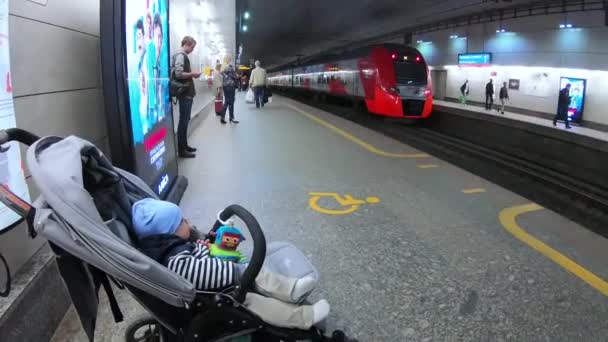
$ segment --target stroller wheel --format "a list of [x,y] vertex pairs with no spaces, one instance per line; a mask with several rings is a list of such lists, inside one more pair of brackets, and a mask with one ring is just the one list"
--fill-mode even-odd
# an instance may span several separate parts
[[335,330],[333,333],[330,341],[333,342],[358,342],[358,340],[356,339],[351,339],[347,337],[343,331],[339,330]]
[[125,342],[160,342],[165,341],[162,335],[162,328],[160,324],[153,318],[148,316],[144,316],[137,319],[132,323],[128,326],[125,332]]

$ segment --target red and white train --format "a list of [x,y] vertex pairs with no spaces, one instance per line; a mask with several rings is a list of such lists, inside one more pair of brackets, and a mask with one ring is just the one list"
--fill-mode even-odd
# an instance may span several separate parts
[[316,59],[302,66],[280,70],[269,73],[268,82],[271,87],[286,90],[294,90],[352,98],[355,101],[363,100],[369,112],[377,115],[404,118],[421,119],[429,117],[432,111],[431,79],[428,67],[423,57],[417,49],[403,45],[395,44],[382,44],[362,48],[337,55]]

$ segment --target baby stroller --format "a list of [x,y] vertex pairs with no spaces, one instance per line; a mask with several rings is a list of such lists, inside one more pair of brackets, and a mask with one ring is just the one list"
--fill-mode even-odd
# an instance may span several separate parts
[[157,196],[140,178],[123,170],[113,167],[106,157],[91,143],[74,136],[63,138],[53,136],[41,138],[21,129],[0,130],[0,145],[15,141],[28,145],[27,166],[41,194],[32,205],[20,199],[5,186],[0,186],[0,201],[25,218],[31,238],[39,234],[47,239],[56,257],[59,270],[89,340],[93,342],[98,303],[98,292],[101,287],[106,291],[115,320],[119,322],[123,319],[110,282],[122,290],[128,290],[149,313],[149,317],[135,322],[127,328],[126,341],[231,341],[245,337],[250,341],[309,341],[344,342],[351,341],[340,331],[333,332],[332,336],[326,336],[321,329],[314,327],[307,331],[281,328],[268,324],[246,309],[242,304],[247,293],[252,291],[254,280],[262,267],[266,253],[265,237],[255,217],[241,206],[232,205],[221,211],[211,231],[215,231],[232,216],[237,216],[244,222],[252,237],[254,250],[249,264],[237,285],[218,292],[206,292],[196,291],[193,284],[136,250],[137,238],[133,233],[131,221],[131,205],[140,199]]

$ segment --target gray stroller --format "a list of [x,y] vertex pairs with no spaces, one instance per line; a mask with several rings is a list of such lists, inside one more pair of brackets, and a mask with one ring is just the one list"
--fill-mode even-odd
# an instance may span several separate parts
[[217,220],[206,237],[198,231],[193,232],[196,237],[213,239],[213,232],[231,217],[237,216],[244,222],[252,237],[253,251],[250,262],[238,284],[218,292],[197,292],[192,284],[140,252],[131,226],[131,205],[140,199],[157,196],[141,179],[123,170],[113,167],[106,157],[91,143],[74,136],[63,138],[53,136],[41,138],[21,129],[0,130],[0,145],[15,141],[28,145],[27,166],[41,194],[32,205],[20,199],[5,186],[0,186],[0,201],[20,215],[27,223],[30,237],[40,235],[47,239],[56,257],[58,267],[89,340],[93,341],[97,314],[98,292],[101,287],[106,291],[115,320],[120,323],[122,316],[112,288],[129,291],[149,312],[149,317],[135,322],[127,328],[126,341],[234,341],[238,340],[274,342],[283,341],[314,341],[339,342],[356,341],[347,338],[342,331],[334,331],[332,336],[326,336],[320,328],[314,327],[307,331],[281,328],[266,323],[242,305],[246,294],[253,289],[254,280],[262,267],[266,256],[266,241],[259,224],[253,215],[239,205],[232,205],[220,212]]

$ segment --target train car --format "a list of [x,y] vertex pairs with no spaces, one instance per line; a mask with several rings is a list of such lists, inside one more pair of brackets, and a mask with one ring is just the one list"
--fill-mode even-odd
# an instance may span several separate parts
[[431,77],[425,59],[417,49],[400,44],[381,44],[362,48],[337,55],[322,57],[298,67],[281,69],[269,73],[268,82],[271,87],[282,89],[324,94],[351,98],[355,101],[363,100],[369,112],[378,115],[392,117],[418,119],[428,118],[432,111]]

